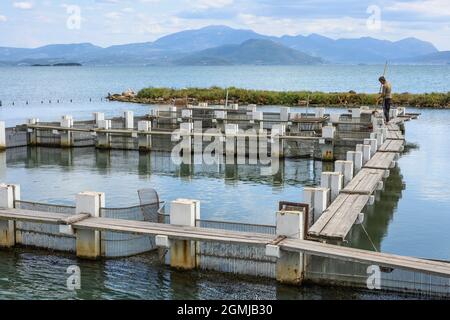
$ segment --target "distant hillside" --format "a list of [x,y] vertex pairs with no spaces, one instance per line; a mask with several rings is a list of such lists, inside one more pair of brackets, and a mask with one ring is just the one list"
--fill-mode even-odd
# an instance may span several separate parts
[[426,64],[450,64],[450,51],[443,51],[434,53],[431,54],[418,56],[407,59],[403,59],[398,61],[399,62],[405,63]]
[[[341,39],[335,40],[317,34],[292,36],[273,37],[259,34],[251,30],[235,29],[225,26],[210,26],[199,29],[183,31],[165,36],[153,42],[133,43],[102,48],[89,43],[52,45],[31,49],[0,47],[0,60],[2,65],[26,65],[34,61],[44,64],[50,64],[55,61],[62,62],[76,62],[85,65],[164,65],[173,63],[188,62],[194,64],[222,64],[249,63],[256,64],[250,59],[245,57],[244,49],[249,50],[253,56],[258,55],[257,64],[276,64],[280,63],[295,64],[298,59],[306,61],[312,57],[299,57],[293,52],[302,52],[310,56],[320,58],[330,63],[382,63],[387,60],[401,60],[438,53],[437,49],[430,43],[414,38],[409,38],[394,42],[366,37],[355,39]],[[272,44],[262,46],[262,42],[254,42],[261,47],[250,48],[248,43],[241,50],[241,57],[222,56],[228,51],[250,40],[260,40],[276,42],[283,47]],[[266,50],[274,50],[272,58]],[[296,51],[286,51],[286,47]],[[200,52],[209,49],[213,51]]]
[[322,63],[322,59],[313,57],[296,50],[284,46],[275,42],[268,40],[248,40],[239,45],[227,45],[201,51],[175,61],[176,64],[183,65],[206,65],[217,64],[221,65],[225,64],[236,65],[292,65],[315,64]]

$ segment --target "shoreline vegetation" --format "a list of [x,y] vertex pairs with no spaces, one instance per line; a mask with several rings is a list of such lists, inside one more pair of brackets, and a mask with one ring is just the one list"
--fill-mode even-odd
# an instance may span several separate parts
[[[206,102],[211,105],[224,105],[227,89],[228,91],[228,103],[267,105],[304,106],[308,105],[308,99],[310,106],[348,107],[364,105],[376,105],[378,94],[358,93],[353,91],[345,92],[333,92],[285,91],[253,90],[248,89],[211,87],[209,88],[187,88],[183,89],[165,88],[145,88],[141,90],[136,94],[128,92],[117,94],[108,95],[108,100],[115,101],[145,104],[166,104],[179,105],[196,104],[202,102]],[[393,94],[393,106],[425,108],[450,109],[450,92],[445,93],[425,93],[421,94],[403,93]]]

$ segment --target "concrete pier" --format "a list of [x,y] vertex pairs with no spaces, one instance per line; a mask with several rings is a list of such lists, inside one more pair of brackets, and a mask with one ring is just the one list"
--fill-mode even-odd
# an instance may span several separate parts
[[151,132],[152,126],[152,125],[151,121],[139,121],[138,124],[138,141],[139,151],[150,151],[152,147],[152,136],[147,133]]
[[[279,250],[279,255],[276,266],[276,277],[277,281],[287,284],[301,285],[304,277],[305,258],[303,252],[291,252],[283,250]],[[291,239],[304,239],[305,235],[305,211],[278,211],[276,215],[276,236]],[[266,254],[274,251],[277,252],[276,248],[272,247],[266,247]]]
[[354,171],[353,162],[351,161],[339,160],[335,162],[335,171],[341,173],[343,176],[343,185],[346,186],[353,178],[353,169]]
[[[184,269],[192,269],[196,268],[198,264],[197,259],[197,244],[195,241],[183,240],[170,240],[170,266],[175,268]],[[184,226],[195,227],[196,221],[200,219],[200,201],[187,199],[178,199],[171,202],[170,211],[170,224],[178,226]]]
[[[92,230],[83,230],[76,230],[76,253],[78,257],[86,259],[96,259],[101,256],[100,231]],[[100,209],[105,206],[105,194],[98,192],[83,192],[76,195],[76,214],[88,214],[93,217],[100,217]]]
[[[15,201],[20,199],[20,186],[11,184],[0,184],[0,208],[8,208],[10,209],[15,207]],[[15,220],[0,220],[0,247],[7,248],[11,248],[15,246]]]

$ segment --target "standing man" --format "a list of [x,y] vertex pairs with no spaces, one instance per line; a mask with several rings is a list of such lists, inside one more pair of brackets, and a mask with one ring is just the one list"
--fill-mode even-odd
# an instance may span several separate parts
[[392,100],[392,88],[391,83],[386,80],[384,76],[379,77],[379,82],[381,83],[382,87],[381,95],[379,99],[383,99],[383,107],[384,115],[386,123],[388,123],[390,119],[389,118],[390,109]]

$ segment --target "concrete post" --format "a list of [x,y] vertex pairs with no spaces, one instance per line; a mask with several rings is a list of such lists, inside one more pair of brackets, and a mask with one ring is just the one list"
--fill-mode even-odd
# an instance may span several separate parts
[[325,113],[325,108],[319,107],[317,108],[315,108],[315,118],[323,118]]
[[335,171],[338,172],[342,174],[344,179],[344,188],[353,178],[353,170],[354,170],[353,166],[353,162],[351,161],[350,161],[339,160],[335,162]]
[[362,152],[363,156],[363,165],[364,165],[370,160],[371,156],[371,146],[369,145],[361,144],[357,144],[356,147],[356,151]]
[[319,218],[328,206],[328,200],[329,188],[320,188],[304,187],[304,202],[309,205],[309,216],[308,227],[313,225]]
[[181,112],[181,117],[184,119],[191,119],[192,117],[192,110],[188,109],[182,109]]
[[225,142],[226,164],[234,164],[235,155],[237,154],[236,150],[237,140],[236,136],[238,133],[238,124],[226,124],[225,129],[225,135],[226,137]]
[[[32,128],[28,129],[29,139],[29,141],[30,145],[34,146],[38,145],[39,141],[38,140],[37,129],[30,129]],[[27,120],[27,124],[31,125],[35,125],[38,124],[39,120],[40,119],[34,118],[32,118]]]
[[190,122],[180,123],[180,126],[181,145],[183,152],[183,163],[186,164],[190,164],[193,162],[191,161],[192,155],[192,141],[193,123]]
[[100,112],[94,112],[93,114],[95,123],[98,127],[99,121],[104,120],[105,120],[105,116],[104,113]]
[[[304,258],[304,253],[298,252],[292,252],[281,250],[279,252],[279,259],[277,260],[276,271],[276,280],[282,283],[299,285],[302,283],[304,275],[304,267],[305,263]],[[277,236],[284,236],[291,239],[305,239],[305,211],[278,211],[276,217],[276,232]]]
[[5,123],[4,121],[0,121],[0,151],[2,151],[6,149],[6,130]]
[[[88,259],[96,259],[100,257],[101,253],[100,232],[98,231],[78,229],[76,231],[76,253],[78,257]],[[105,194],[98,192],[82,192],[76,195],[76,214],[86,213],[89,214],[93,217],[100,217],[100,209],[105,206]]]
[[275,124],[272,126],[271,133],[271,153],[272,157],[276,157],[280,158],[284,157],[284,140],[279,137],[285,135],[286,129],[286,125],[284,124]]
[[322,172],[321,179],[321,187],[324,188],[330,189],[330,193],[329,200],[330,198],[330,203],[334,201],[339,194],[342,188],[343,179],[343,175],[339,172]]
[[352,120],[356,119],[358,121],[360,120],[361,114],[361,108],[354,108],[350,109],[352,110]]
[[281,107],[280,110],[280,121],[285,122],[289,121],[289,119],[290,107]]
[[370,139],[375,139],[377,142],[377,146],[380,147],[383,143],[383,135],[382,133],[377,131],[378,132],[374,132],[370,134]]
[[371,147],[371,157],[373,157],[377,151],[378,150],[378,146],[377,141],[376,139],[364,139],[364,144],[366,145],[370,145]]
[[324,126],[322,129],[322,138],[334,139],[336,130],[337,129],[333,126]]
[[[109,133],[102,132],[98,132],[97,135],[96,147],[100,149],[110,149],[111,147],[111,138]],[[107,130],[111,129],[111,120],[99,120],[98,125],[98,129],[102,129]]]
[[[0,184],[0,208],[10,209],[15,207],[15,201],[20,199],[20,185],[4,184]],[[16,241],[15,236],[15,220],[0,220],[0,247],[7,248],[14,247]]]
[[152,127],[151,125],[151,121],[139,121],[138,124],[138,146],[140,151],[150,151],[152,146],[152,140],[151,135],[147,133],[151,131]]
[[340,120],[340,114],[330,114],[330,121],[333,125],[333,123],[338,123]]
[[125,111],[124,114],[124,125],[125,129],[134,129],[134,115],[133,111]]
[[354,175],[355,175],[360,171],[362,167],[363,155],[361,151],[348,151],[347,154],[346,160],[348,161],[352,161],[354,165]]
[[[192,269],[198,266],[197,257],[197,244],[195,241],[181,240],[170,241],[170,266],[172,267],[184,269]],[[200,219],[200,201],[187,199],[178,199],[171,202],[170,213],[170,223],[174,225],[196,227],[196,220]]]
[[[63,148],[72,147],[73,145],[73,134],[72,132],[68,130],[69,131],[61,131],[60,135],[61,141],[60,139],[61,147]],[[60,126],[63,128],[72,128],[73,126],[73,120],[72,116],[68,115],[66,115],[61,118],[60,122]]]

